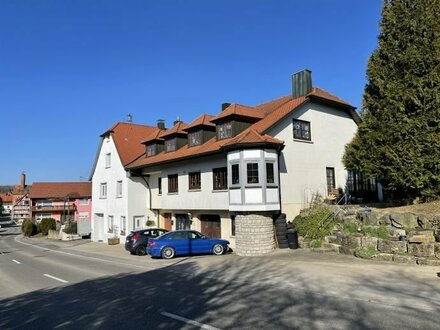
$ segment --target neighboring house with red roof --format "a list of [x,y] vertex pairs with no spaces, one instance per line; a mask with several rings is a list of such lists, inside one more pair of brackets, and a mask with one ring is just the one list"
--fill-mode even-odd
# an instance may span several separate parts
[[30,218],[29,192],[31,186],[26,185],[26,176],[25,172],[22,172],[20,178],[20,184],[15,185],[12,190],[12,204],[11,219],[17,223],[21,223],[25,219]]
[[[102,206],[98,211],[93,210],[95,222],[95,240],[104,240],[115,233],[105,235],[105,230],[115,224],[128,230],[151,225],[172,229],[196,229],[207,235],[226,238],[235,246],[235,239],[243,229],[235,226],[237,215],[261,214],[272,231],[272,217],[282,212],[287,214],[288,219],[293,219],[303,208],[308,207],[314,195],[319,194],[325,197],[330,192],[338,188],[345,190],[347,182],[347,173],[342,162],[345,145],[350,142],[356,132],[359,119],[354,107],[347,102],[321,89],[311,85],[311,71],[305,70],[292,76],[292,94],[255,106],[224,103],[220,113],[215,116],[203,114],[187,125],[177,120],[169,130],[149,127],[139,139],[128,138],[127,146],[134,152],[127,158],[117,142],[123,140],[128,128],[119,131],[120,124],[134,128],[135,124],[119,123],[102,135],[102,141],[94,171],[93,179],[94,201],[106,185]],[[117,173],[105,168],[105,160],[108,153],[117,158]],[[122,207],[114,207],[118,203],[116,189],[119,181],[123,182],[125,203]],[[126,186],[132,184],[138,188],[132,192],[127,190]],[[137,214],[144,222],[134,224]],[[267,239],[273,242],[273,233]]]
[[29,193],[31,218],[37,222],[47,218],[52,218],[59,222],[64,223],[68,218],[74,221],[82,220],[87,221],[91,221],[92,195],[92,182],[34,182]]
[[11,214],[12,210],[12,206],[13,196],[11,193],[4,193],[0,194],[0,214],[2,212],[6,214]]

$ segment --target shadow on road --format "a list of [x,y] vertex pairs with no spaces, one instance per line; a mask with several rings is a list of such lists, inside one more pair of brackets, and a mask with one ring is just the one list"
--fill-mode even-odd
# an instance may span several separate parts
[[[223,329],[322,329],[327,328],[350,329],[376,329],[382,327],[378,315],[386,306],[357,298],[350,299],[350,292],[356,293],[357,287],[346,287],[347,297],[343,298],[334,295],[318,292],[300,272],[288,274],[270,261],[258,265],[252,260],[240,257],[227,259],[216,267],[202,268],[195,262],[178,263],[159,269],[136,274],[127,274],[97,279],[61,287],[36,291],[0,301],[0,329],[58,328],[69,329],[111,329],[117,327],[147,329],[192,329],[189,325],[165,316],[161,312],[172,313]],[[419,324],[422,329],[436,329],[439,317],[430,309],[425,310],[412,306],[410,298],[415,292],[403,286],[394,293],[387,284],[371,280],[366,274],[363,285],[384,295],[395,295],[405,297],[390,310],[390,316],[396,319],[395,329],[412,323],[414,319],[424,320]],[[440,289],[406,278],[420,289],[421,297],[427,292],[434,292],[438,297]],[[432,302],[432,309],[440,309],[439,303]],[[399,315],[395,314],[396,308],[400,311]]]

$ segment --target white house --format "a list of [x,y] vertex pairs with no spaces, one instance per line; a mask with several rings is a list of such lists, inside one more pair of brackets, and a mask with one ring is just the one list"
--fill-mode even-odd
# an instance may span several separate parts
[[[237,104],[223,104],[221,112],[215,116],[202,114],[189,125],[176,120],[172,128],[165,130],[163,123],[144,136],[138,156],[134,155],[131,161],[118,161],[117,153],[112,134],[105,134],[93,177],[94,197],[102,188],[102,183],[115,181],[117,176],[123,175],[125,169],[129,174],[122,181],[124,185],[134,185],[132,190],[127,187],[121,199],[127,207],[119,206],[127,212],[119,215],[130,219],[137,215],[147,217],[156,225],[169,229],[193,228],[205,234],[228,239],[233,247],[245,254],[248,245],[261,246],[261,241],[267,241],[268,250],[273,249],[272,218],[282,212],[291,220],[301,209],[308,206],[315,194],[325,196],[337,189],[345,190],[347,174],[342,162],[345,145],[351,141],[357,129],[358,116],[354,107],[341,99],[319,88],[313,88],[311,84],[311,71],[305,70],[292,76],[292,94],[255,106],[248,106]],[[115,202],[110,195],[110,187],[106,187],[108,199],[97,201],[95,215],[104,216],[97,223],[108,223],[106,218],[110,215],[116,216]],[[107,226],[98,225],[100,234],[95,234],[95,239],[104,239]],[[113,155],[111,171],[105,167],[105,158],[107,154]],[[249,238],[261,229],[263,237]]]
[[143,153],[144,148],[141,142],[145,137],[160,129],[154,127],[134,124],[130,122],[119,122],[101,135],[101,140],[91,175],[92,187],[92,241],[105,241],[109,238],[115,236],[123,238],[132,230],[144,228],[148,219],[154,216],[146,203],[148,191],[148,184],[143,177],[131,177],[124,167]]

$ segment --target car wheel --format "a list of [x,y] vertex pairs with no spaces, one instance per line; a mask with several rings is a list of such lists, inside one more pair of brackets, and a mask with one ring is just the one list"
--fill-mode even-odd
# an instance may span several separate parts
[[140,246],[136,248],[136,252],[135,250],[136,255],[140,256],[144,256],[146,254],[146,250],[145,250],[146,248],[142,246]]
[[213,254],[216,255],[222,255],[224,253],[224,249],[223,245],[219,244],[215,244],[213,247]]
[[173,248],[169,247],[165,247],[161,252],[161,255],[163,259],[171,259],[175,256],[175,252]]

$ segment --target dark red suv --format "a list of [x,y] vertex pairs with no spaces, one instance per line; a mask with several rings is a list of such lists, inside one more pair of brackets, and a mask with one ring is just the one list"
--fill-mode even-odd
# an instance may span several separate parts
[[133,231],[126,237],[125,248],[128,251],[132,254],[136,254],[137,255],[142,256],[146,254],[146,248],[148,244],[149,238],[156,238],[169,231],[159,228],[150,228],[134,231]]

